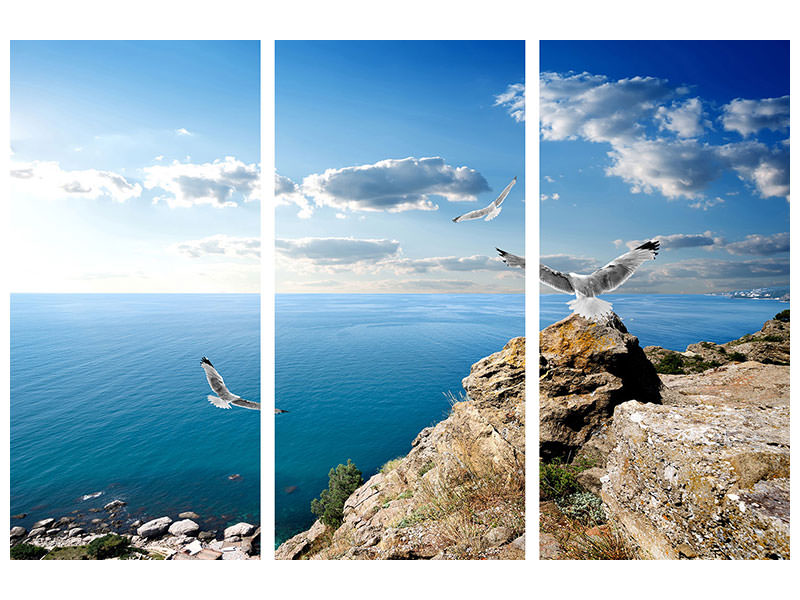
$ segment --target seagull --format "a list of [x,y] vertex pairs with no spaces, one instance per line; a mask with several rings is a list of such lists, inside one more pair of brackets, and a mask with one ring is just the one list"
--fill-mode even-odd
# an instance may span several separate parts
[[288,413],[289,411],[277,408],[276,409],[275,407],[274,412],[275,415],[284,413]]
[[509,267],[519,267],[524,270],[525,268],[525,258],[504,251],[498,248],[496,248],[502,259]]
[[540,264],[540,281],[545,284],[561,292],[575,294],[576,298],[567,303],[574,313],[593,321],[597,322],[611,313],[612,304],[594,297],[598,294],[613,291],[624,283],[640,265],[649,259],[655,259],[660,246],[659,240],[650,240],[613,260],[603,267],[588,275],[582,275],[574,273],[562,273]]
[[512,180],[494,201],[484,208],[469,212],[452,219],[453,222],[457,223],[463,221],[477,219],[486,216],[485,220],[489,221],[495,218],[502,210],[501,205],[515,183],[516,183],[517,177],[515,176]]
[[208,395],[207,398],[212,405],[224,409],[230,409],[232,404],[247,409],[260,410],[260,403],[246,400],[230,392],[227,388],[222,378],[213,366],[211,362],[206,357],[202,357],[201,361],[201,365],[205,372],[210,386],[217,396]]

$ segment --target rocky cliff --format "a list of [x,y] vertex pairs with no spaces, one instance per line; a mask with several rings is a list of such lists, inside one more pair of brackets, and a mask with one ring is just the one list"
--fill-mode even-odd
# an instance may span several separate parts
[[[690,345],[684,354],[649,346],[644,352],[658,364],[686,366],[676,374],[661,374],[657,398],[637,392],[625,395],[619,391],[641,389],[642,376],[632,378],[629,371],[622,373],[606,359],[610,351],[618,363],[640,362],[642,350],[618,332],[618,323],[589,326],[571,319],[574,323],[557,346],[549,342],[555,333],[542,331],[543,365],[554,364],[543,352],[554,347],[572,355],[557,358],[558,365],[581,365],[572,372],[562,367],[559,376],[565,381],[558,389],[569,393],[552,394],[552,387],[542,386],[543,407],[561,403],[546,414],[555,425],[543,425],[543,447],[559,435],[559,427],[570,430],[574,456],[592,459],[592,467],[577,475],[584,489],[600,495],[607,527],[626,540],[636,556],[643,558],[725,558],[730,559],[789,558],[789,322],[769,320],[760,332],[720,345],[704,342]],[[548,558],[562,558],[567,540],[548,530],[542,551]],[[599,401],[590,401],[610,389],[614,394]],[[640,366],[652,382],[652,367]],[[667,358],[673,353],[690,360],[678,361]],[[586,419],[586,406],[591,406],[591,419]],[[550,327],[564,330],[564,322]]]
[[474,364],[462,384],[466,392],[466,400],[454,403],[450,415],[435,426],[422,430],[412,443],[409,454],[374,475],[353,493],[345,503],[343,523],[333,532],[318,520],[310,529],[284,542],[276,551],[276,559],[432,559],[483,558],[524,559],[525,379],[525,338],[514,338],[500,351]]

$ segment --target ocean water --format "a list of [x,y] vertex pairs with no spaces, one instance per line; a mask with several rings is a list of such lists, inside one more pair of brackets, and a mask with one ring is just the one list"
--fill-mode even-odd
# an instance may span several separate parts
[[310,503],[327,486],[329,469],[352,458],[367,480],[386,461],[407,453],[418,431],[441,420],[450,411],[445,392],[462,393],[461,380],[468,375],[472,364],[501,348],[511,338],[524,335],[524,295],[374,295],[276,295],[276,406],[291,412],[275,416],[276,544],[313,524]]
[[[766,320],[783,310],[789,308],[789,303],[771,299],[728,298],[721,296],[691,295],[636,295],[614,294],[603,297],[613,303],[613,310],[619,315],[629,332],[638,337],[641,346],[657,345],[669,349],[683,352],[689,344],[701,341],[723,343],[760,330]],[[540,329],[566,317],[571,312],[566,303],[572,298],[565,294],[540,294]]]
[[[216,409],[205,400],[210,391],[199,358],[208,355],[234,393],[255,401],[260,401],[260,316],[259,295],[54,295],[11,295],[11,417],[10,438],[11,514],[28,513],[27,519],[12,521],[27,527],[37,519],[76,514],[85,519],[104,516],[87,511],[117,498],[127,502],[124,519],[153,518],[192,509],[201,516],[201,528],[212,529],[240,521],[259,523],[260,431],[258,411]],[[100,496],[82,500],[100,491]]]

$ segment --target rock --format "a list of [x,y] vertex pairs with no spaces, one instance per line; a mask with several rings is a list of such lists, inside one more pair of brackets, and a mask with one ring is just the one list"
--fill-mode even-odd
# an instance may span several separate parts
[[137,529],[137,535],[138,535],[144,538],[152,538],[164,535],[167,531],[172,521],[171,517],[166,516],[146,522]]
[[235,536],[242,537],[251,535],[255,532],[256,528],[255,526],[244,522],[241,522],[229,527],[224,530],[224,538],[229,539]]
[[179,514],[178,517],[181,519],[190,519],[195,520],[200,518],[200,516],[196,513],[191,511],[187,511]]
[[525,551],[525,534],[523,534],[511,542],[511,546],[519,550],[524,551]]
[[106,511],[114,511],[126,505],[127,503],[121,500],[116,499],[104,505],[103,509]]
[[576,475],[576,479],[583,489],[596,495],[599,495],[602,486],[601,479],[606,473],[605,468],[593,467],[582,471]]
[[215,550],[208,548],[204,548],[198,552],[195,556],[196,559],[201,560],[220,560],[223,554],[221,551]]
[[27,513],[20,513],[18,514],[12,515],[12,517],[10,518],[17,519],[22,519],[26,517],[27,517]]
[[216,538],[216,532],[208,531],[201,531],[197,536],[199,540],[205,541],[212,540]]
[[484,539],[489,546],[499,546],[504,544],[513,538],[514,534],[513,530],[509,527],[499,526],[501,527],[492,528],[484,537]]
[[10,536],[11,540],[20,539],[26,537],[27,531],[24,527],[16,526],[10,529]]
[[540,532],[539,539],[539,547],[540,551],[539,556],[540,560],[557,559],[561,558],[563,550],[555,537],[551,534],[543,532]]
[[190,554],[188,555],[194,555],[201,551],[204,548],[199,540],[195,540],[183,548],[184,550]]
[[74,522],[75,518],[73,517],[69,517],[65,516],[58,519],[54,524],[54,526],[59,527],[63,527],[68,525]]
[[173,523],[170,525],[168,530],[170,534],[175,535],[195,536],[199,531],[200,528],[198,524],[189,519],[184,519]]
[[74,537],[79,536],[85,534],[85,530],[84,529],[79,527],[76,527],[69,530],[67,536],[70,537]]
[[[275,559],[390,559],[523,558],[520,548],[508,548],[507,554],[497,550],[511,546],[507,542],[522,535],[523,485],[513,486],[524,480],[525,456],[525,338],[514,338],[500,351],[475,363],[462,383],[467,395],[467,400],[454,402],[449,416],[434,426],[423,429],[411,443],[410,453],[394,462],[391,470],[375,474],[354,491],[344,503],[343,524],[334,532],[317,520],[309,531],[302,532],[283,542],[275,552]],[[496,500],[483,523],[470,523],[470,536],[452,533],[461,530],[452,524],[471,518],[449,501],[460,494],[466,494],[477,510],[487,510],[473,495],[477,485],[491,489],[493,485],[502,487],[502,492],[491,492]],[[497,545],[487,551],[487,539]],[[429,512],[433,505],[443,507]]]
[[591,436],[609,422],[617,405],[633,399],[657,403],[661,401],[661,382],[654,368],[639,345],[638,339],[629,333],[616,315],[606,322],[595,323],[574,314],[540,331],[540,453],[545,460],[573,455],[589,440]]
[[142,520],[138,519],[136,520],[130,524],[130,528],[134,529],[139,527],[143,524]]
[[60,528],[51,528],[46,531],[46,535],[50,537],[56,536],[57,535],[61,532]]
[[47,530],[45,527],[34,527],[28,534],[31,538],[40,536],[45,534]]
[[98,524],[102,523],[102,519],[98,518],[94,518],[90,520],[90,523],[94,525],[98,525]]
[[682,404],[662,405],[626,402],[615,409],[611,430],[615,445],[608,457],[608,474],[603,480],[602,495],[610,517],[641,549],[644,554],[655,559],[694,557],[706,559],[742,559],[789,558],[789,406],[760,406],[728,400],[727,404],[696,404],[691,399]]
[[47,518],[38,521],[34,523],[32,527],[33,529],[42,528],[48,528],[55,523],[55,518]]

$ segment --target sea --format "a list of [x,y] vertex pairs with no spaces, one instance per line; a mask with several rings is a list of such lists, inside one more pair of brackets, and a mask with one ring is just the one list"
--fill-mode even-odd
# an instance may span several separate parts
[[212,530],[241,521],[260,523],[260,412],[242,409],[220,410],[205,399],[211,392],[199,361],[204,354],[212,361],[233,393],[260,402],[260,296],[251,294],[12,294],[10,301],[11,374],[10,469],[10,514],[28,514],[24,519],[12,519],[12,525],[30,526],[34,521],[48,517],[74,516],[79,522],[105,515],[90,511],[118,498],[127,503],[120,516],[123,521],[171,516],[189,510],[199,513],[201,529]]
[[461,380],[469,374],[471,365],[487,355],[499,351],[510,338],[525,335],[524,295],[378,294],[280,294],[276,296],[275,358],[276,406],[290,412],[275,416],[276,544],[309,527],[315,518],[310,511],[310,501],[328,486],[328,470],[351,459],[367,479],[387,461],[406,454],[419,431],[442,420],[450,410],[449,392],[458,398],[463,391]]

